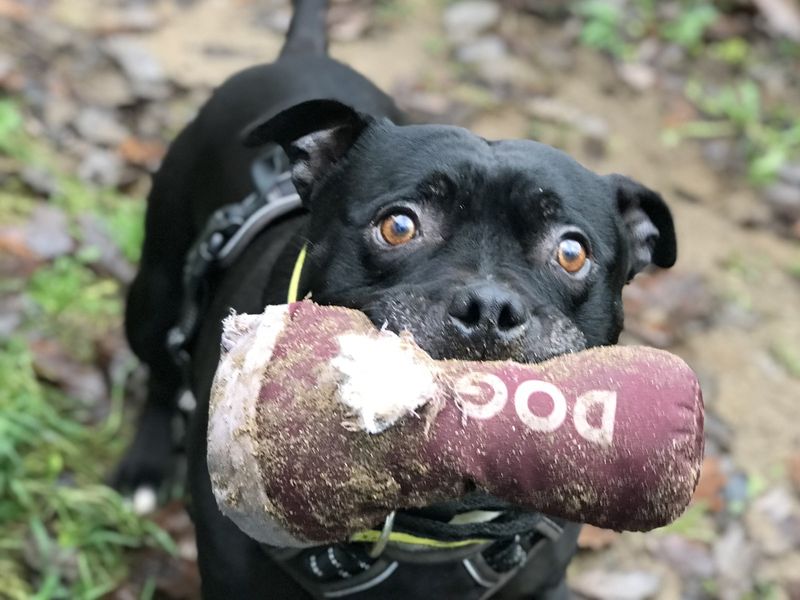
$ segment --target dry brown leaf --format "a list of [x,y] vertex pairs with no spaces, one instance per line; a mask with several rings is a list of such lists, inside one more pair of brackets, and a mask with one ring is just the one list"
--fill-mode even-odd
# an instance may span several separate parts
[[128,137],[118,146],[118,150],[123,159],[129,163],[139,166],[152,167],[158,164],[163,157],[166,150],[164,145],[160,142],[144,140],[134,137]]
[[31,12],[29,8],[16,0],[0,0],[0,18],[3,18],[19,22],[27,20],[31,16]]
[[613,544],[615,540],[619,537],[618,533],[612,530],[604,529],[589,525],[583,525],[578,540],[578,547],[582,549],[592,550],[594,551],[603,549]]
[[800,451],[790,457],[787,462],[787,467],[789,478],[798,494],[800,494]]
[[713,456],[705,457],[702,467],[700,478],[692,502],[703,502],[707,505],[709,509],[715,512],[719,512],[726,506],[722,494],[723,489],[727,481],[727,478],[721,469],[719,459]]

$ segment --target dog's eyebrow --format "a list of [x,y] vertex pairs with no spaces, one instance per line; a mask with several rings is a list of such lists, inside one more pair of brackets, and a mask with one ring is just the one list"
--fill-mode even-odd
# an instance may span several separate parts
[[456,189],[456,184],[450,176],[442,172],[434,172],[421,180],[417,186],[417,191],[422,198],[437,199],[443,199],[452,196]]

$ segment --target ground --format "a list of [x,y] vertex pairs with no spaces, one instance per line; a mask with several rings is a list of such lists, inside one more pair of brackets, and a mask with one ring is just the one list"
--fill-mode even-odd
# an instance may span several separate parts
[[[707,458],[694,504],[675,525],[647,534],[620,534],[587,528],[568,578],[575,592],[590,598],[800,598],[800,156],[800,45],[800,8],[793,0],[701,2],[507,0],[499,2],[339,1],[332,8],[333,55],[361,70],[418,118],[462,124],[489,138],[532,137],[563,148],[597,172],[623,172],[662,192],[674,212],[679,238],[679,264],[669,272],[640,275],[626,293],[626,342],[666,347],[686,359],[701,376],[707,409]],[[134,272],[148,181],[170,141],[212,89],[237,69],[275,57],[290,12],[280,0],[107,0],[0,0],[0,461],[0,598],[198,597],[191,526],[178,499],[144,519],[102,483],[131,434],[139,373],[121,338],[120,315],[124,290]]]

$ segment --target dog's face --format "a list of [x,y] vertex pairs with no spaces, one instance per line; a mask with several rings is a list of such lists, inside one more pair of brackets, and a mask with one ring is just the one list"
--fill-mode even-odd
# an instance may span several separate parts
[[[268,122],[250,136],[282,141],[292,160],[294,182],[311,211],[308,258],[303,283],[317,302],[362,309],[377,326],[412,333],[418,344],[434,357],[483,360],[504,359],[533,362],[592,346],[615,343],[622,326],[621,287],[647,263],[669,266],[675,261],[675,239],[670,213],[658,195],[624,176],[599,177],[558,150],[530,141],[489,142],[460,128],[434,125],[400,127],[362,117],[338,103],[309,103],[320,125],[309,124],[309,106],[297,108],[301,113]],[[293,123],[300,119],[304,124],[300,132]]]

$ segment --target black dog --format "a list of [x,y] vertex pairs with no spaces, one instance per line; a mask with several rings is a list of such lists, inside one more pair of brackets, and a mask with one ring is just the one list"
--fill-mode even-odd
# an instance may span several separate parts
[[[304,243],[309,251],[300,282],[301,296],[310,292],[316,302],[362,309],[376,325],[411,332],[422,347],[436,358],[543,360],[558,354],[616,342],[623,323],[621,288],[647,264],[670,267],[677,256],[671,214],[659,195],[624,176],[597,176],[554,148],[530,141],[488,141],[457,127],[407,124],[390,99],[363,77],[326,55],[324,0],[299,0],[285,46],[277,62],[243,71],[224,83],[175,141],[155,179],[148,207],[141,269],[131,289],[126,317],[127,334],[134,352],[150,367],[148,399],[135,442],[118,472],[118,485],[128,488],[163,480],[171,451],[170,427],[182,378],[166,347],[167,332],[178,320],[182,297],[182,271],[189,249],[213,212],[225,204],[239,202],[253,190],[249,168],[266,143],[280,144],[290,159],[292,179],[307,212],[287,216],[256,237],[232,267],[211,281],[210,298],[191,352],[190,386],[198,402],[188,433],[189,481],[205,597],[227,599],[310,598],[295,569],[245,535],[218,512],[205,466],[208,392],[219,356],[220,320],[231,311],[259,313],[266,304],[283,304],[295,261]],[[480,598],[493,594],[472,572],[476,591],[465,591],[450,582],[467,576],[459,558],[437,565],[408,564],[373,589],[352,593],[351,598]],[[567,523],[559,539],[547,543],[518,570],[511,570],[496,598],[559,597],[565,595],[564,570],[574,551],[578,527]],[[322,550],[339,572],[344,558],[369,566],[351,545]]]

